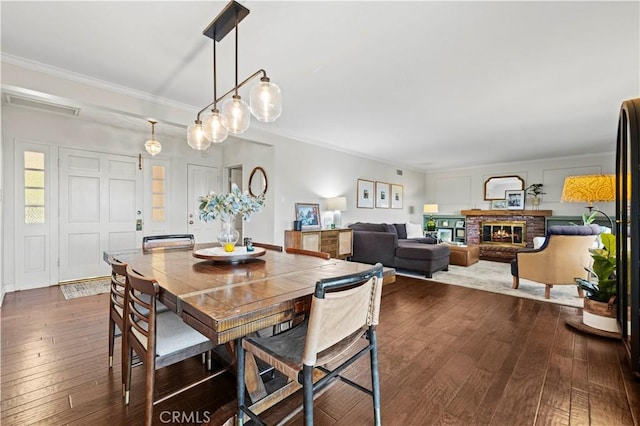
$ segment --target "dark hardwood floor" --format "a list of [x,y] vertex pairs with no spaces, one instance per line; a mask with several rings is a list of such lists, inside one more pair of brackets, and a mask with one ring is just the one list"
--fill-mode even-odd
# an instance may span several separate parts
[[[383,294],[379,344],[383,423],[387,425],[634,425],[640,420],[640,384],[631,374],[620,342],[580,334],[564,325],[566,317],[577,313],[578,309],[398,276],[398,282],[385,287]],[[143,423],[144,380],[141,368],[134,368],[131,405],[125,406],[121,397],[121,372],[119,362],[109,372],[107,341],[107,294],[66,301],[58,286],[6,294],[1,311],[1,425],[137,425]],[[155,407],[155,424],[222,424],[234,415],[235,387],[233,375],[225,375]],[[353,425],[372,424],[371,398],[338,382],[316,400],[316,423],[320,425]],[[158,373],[160,387],[166,392],[179,378],[203,375],[203,366],[197,357],[183,364],[170,367]],[[368,361],[366,357],[351,367],[350,375],[364,385],[368,379]],[[277,417],[281,410],[272,410],[270,419]],[[299,415],[290,424],[302,424]],[[116,354],[120,351],[120,339],[116,340]]]

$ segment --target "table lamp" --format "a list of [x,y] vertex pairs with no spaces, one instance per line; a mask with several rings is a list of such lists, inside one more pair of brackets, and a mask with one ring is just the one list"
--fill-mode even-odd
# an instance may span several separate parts
[[590,214],[594,211],[602,214],[609,220],[612,230],[614,226],[612,218],[602,211],[593,205],[593,202],[611,202],[615,201],[615,189],[616,179],[614,174],[609,175],[591,175],[569,176],[565,177],[561,199],[562,202],[584,202],[588,203],[587,208]]
[[427,231],[435,231],[436,227],[436,223],[434,219],[433,218],[433,213],[437,213],[438,211],[438,204],[424,204],[423,211],[425,213],[430,213],[429,218],[427,222]]
[[342,227],[341,216],[341,211],[347,211],[347,202],[346,197],[335,197],[327,199],[327,210],[334,212],[333,222],[336,228]]

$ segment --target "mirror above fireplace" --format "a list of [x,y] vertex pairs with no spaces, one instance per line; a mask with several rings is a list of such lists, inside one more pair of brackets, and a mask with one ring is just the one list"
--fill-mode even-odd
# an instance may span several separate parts
[[518,176],[501,176],[491,177],[485,181],[484,188],[484,200],[500,200],[505,199],[505,191],[510,190],[524,190],[524,180]]

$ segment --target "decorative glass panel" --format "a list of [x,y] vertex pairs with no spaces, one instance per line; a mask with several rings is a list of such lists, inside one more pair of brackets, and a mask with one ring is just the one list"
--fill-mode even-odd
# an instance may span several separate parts
[[28,151],[24,153],[24,167],[27,169],[35,169],[44,170],[44,153],[38,152],[32,152]]
[[44,189],[25,188],[25,205],[32,206],[44,206],[45,202]]
[[44,170],[25,170],[25,186],[27,187],[44,188]]
[[165,167],[163,166],[152,166],[152,179],[156,180],[157,179],[164,180],[165,178]]
[[164,187],[164,180],[153,180],[152,183],[152,193],[163,193],[165,192]]
[[160,194],[153,194],[152,197],[152,207],[155,208],[160,208],[164,207],[164,195]]
[[160,222],[165,220],[164,215],[164,209],[160,208],[161,209],[155,208],[152,211],[152,220]]
[[25,224],[45,224],[45,211],[44,207],[25,207]]

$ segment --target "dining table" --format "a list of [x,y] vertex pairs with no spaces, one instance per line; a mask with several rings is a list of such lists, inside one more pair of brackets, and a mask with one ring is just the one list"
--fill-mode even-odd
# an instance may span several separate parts
[[[253,252],[248,252],[244,246],[239,246],[231,253],[223,253],[216,243],[206,244],[198,244],[192,249],[161,249],[146,251],[139,249],[105,251],[102,258],[110,264],[114,259],[126,263],[143,276],[156,278],[159,286],[159,300],[173,311],[179,314],[186,323],[219,345],[225,345],[233,353],[235,340],[248,335],[290,321],[309,311],[317,280],[365,271],[373,265],[331,258],[325,259],[318,257],[256,247]],[[252,402],[267,397],[255,360],[247,359],[245,380]],[[383,285],[395,282],[395,269],[383,268]]]

